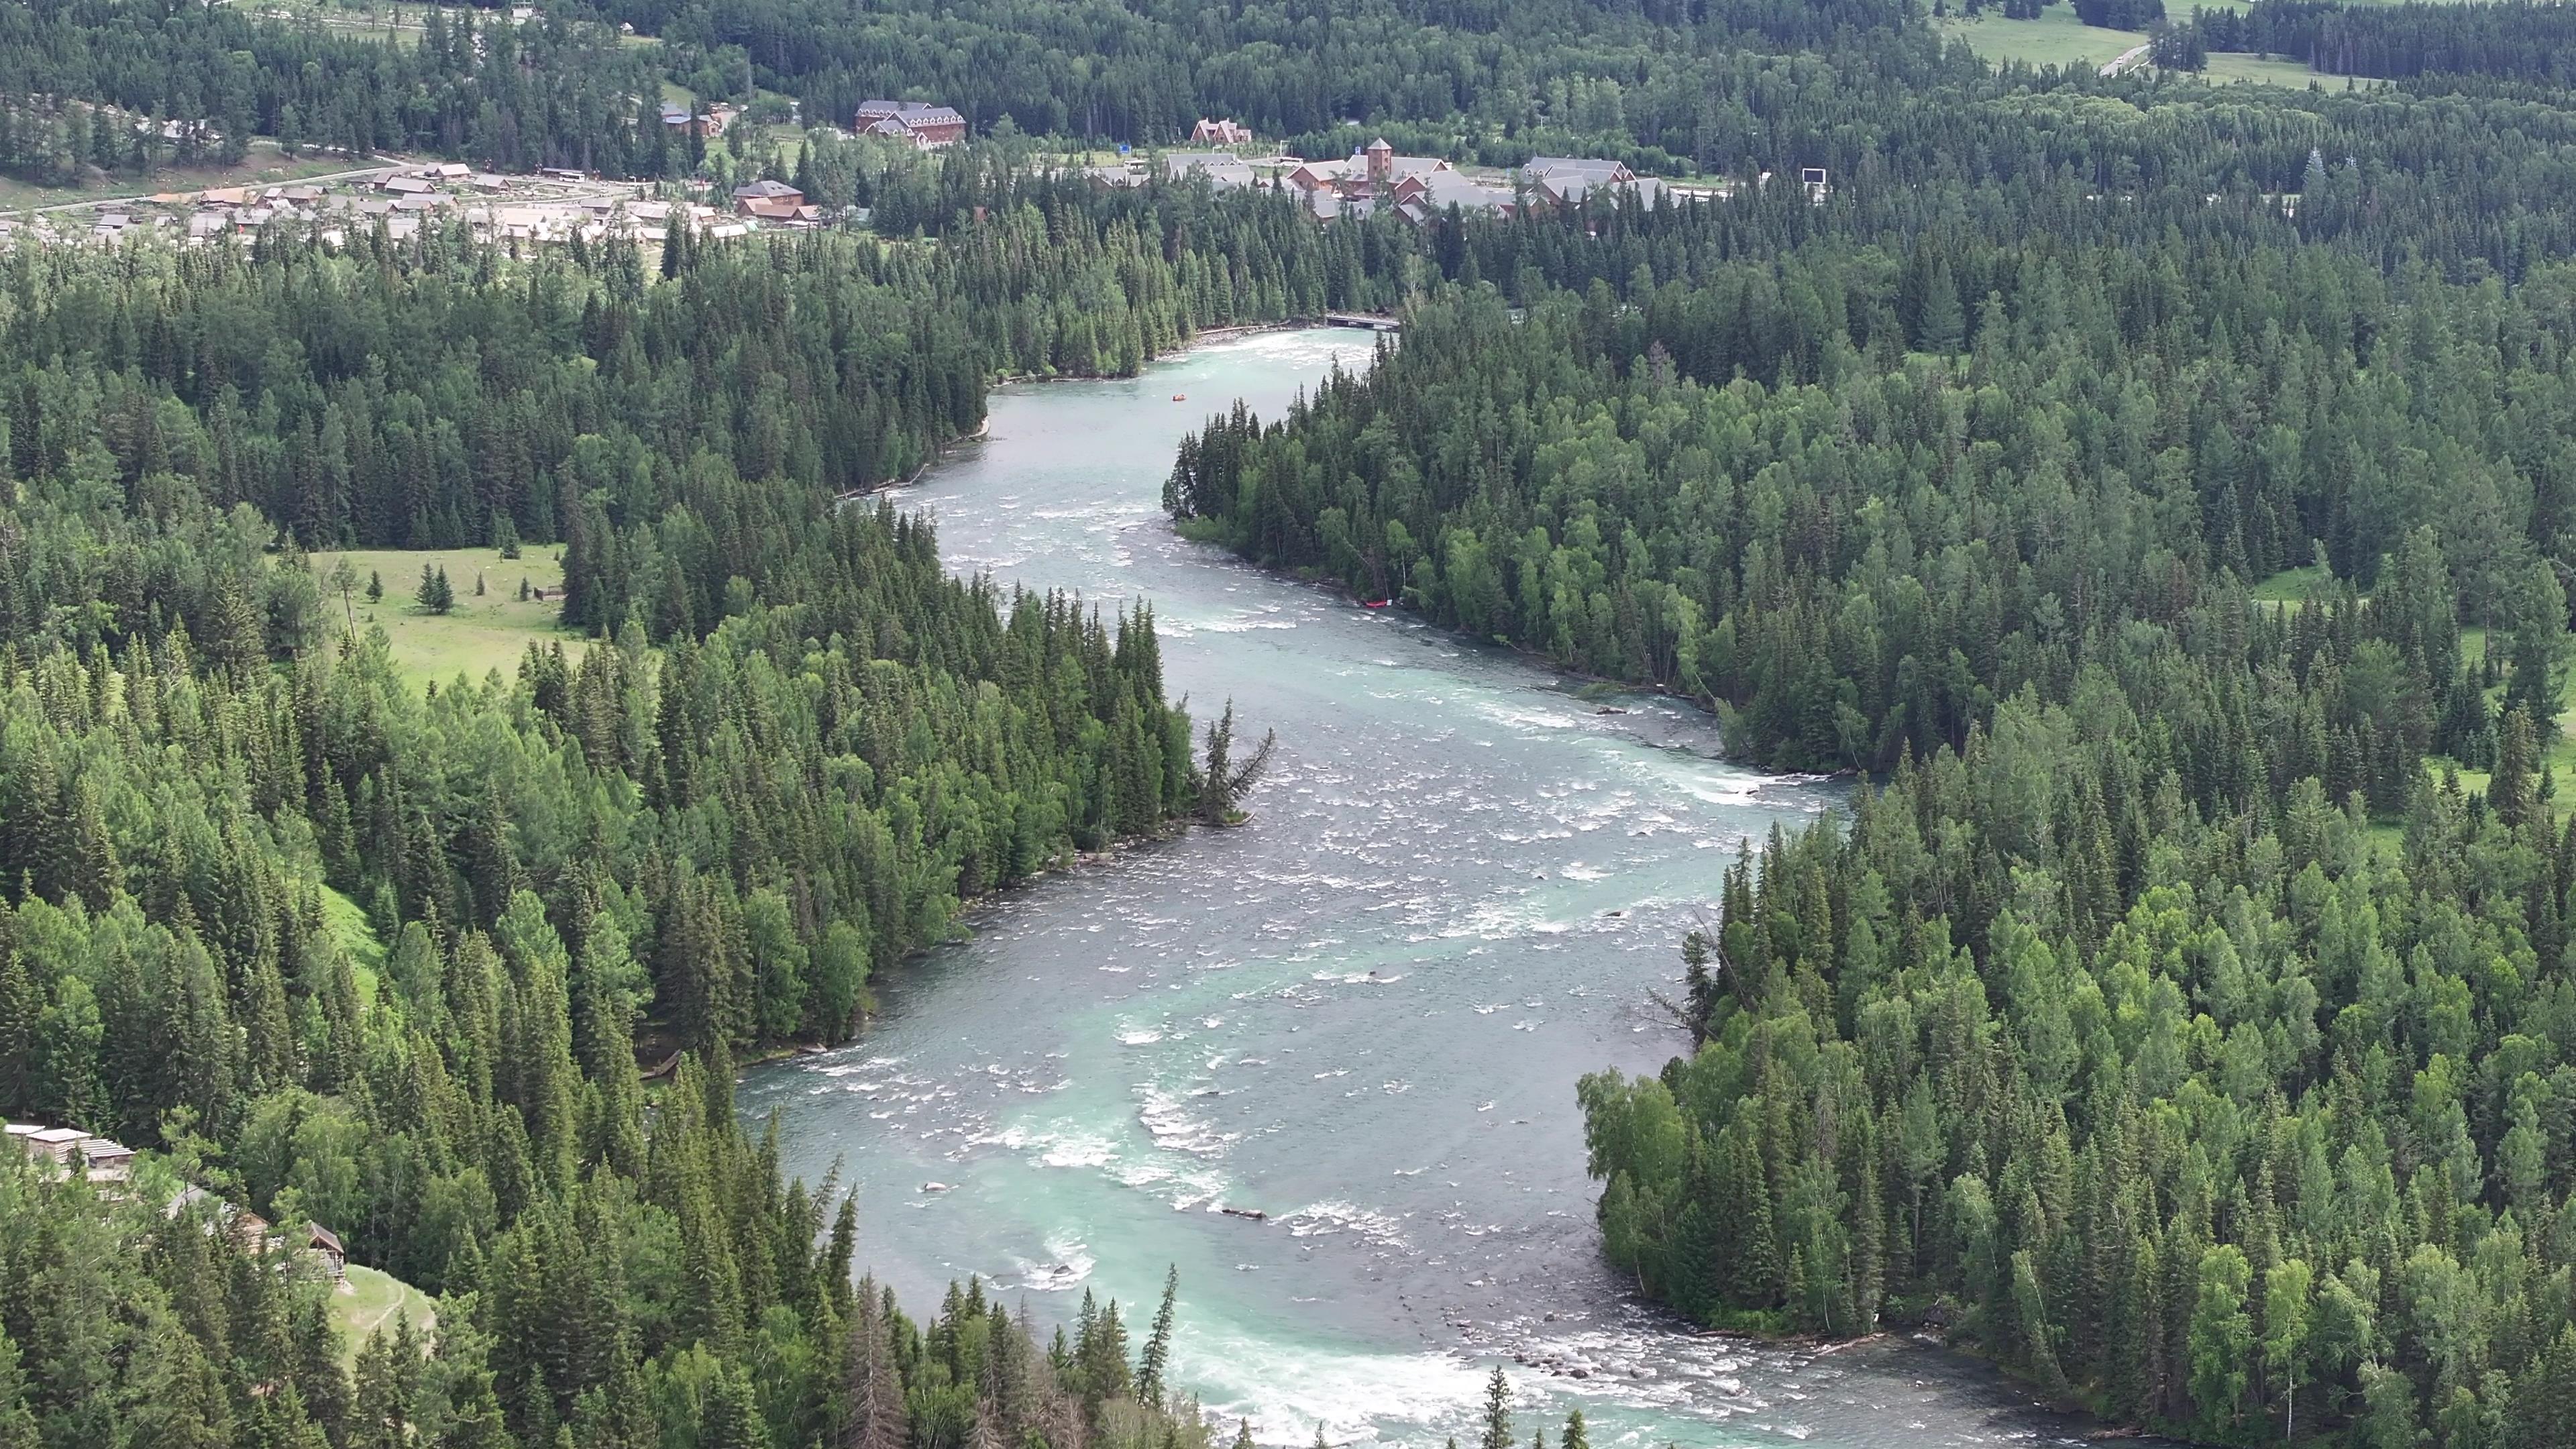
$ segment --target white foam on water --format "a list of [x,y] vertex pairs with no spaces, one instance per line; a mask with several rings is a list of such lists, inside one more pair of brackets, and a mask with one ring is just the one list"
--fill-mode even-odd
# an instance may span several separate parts
[[1419,1440],[1419,1426],[1463,1420],[1481,1400],[1485,1374],[1480,1366],[1452,1354],[1430,1351],[1369,1353],[1292,1346],[1224,1325],[1193,1332],[1185,1325],[1174,1346],[1175,1379],[1195,1386],[1206,1408],[1222,1421],[1250,1420],[1257,1442],[1286,1445],[1310,1444],[1319,1428],[1335,1444],[1399,1442],[1383,1434],[1388,1425]]
[[1379,1246],[1401,1246],[1404,1240],[1400,1218],[1340,1200],[1328,1200],[1311,1204],[1286,1216],[1283,1221],[1292,1236],[1302,1238],[1350,1233]]
[[1221,1157],[1240,1135],[1221,1131],[1194,1115],[1180,1098],[1159,1087],[1145,1087],[1137,1115],[1158,1148],[1206,1158]]
[[1034,1157],[1039,1165],[1062,1170],[1104,1167],[1118,1158],[1117,1144],[1108,1136],[1070,1123],[1038,1128],[1016,1125],[967,1138],[969,1146],[998,1146]]
[[[1069,1292],[1090,1277],[1096,1265],[1095,1258],[1080,1241],[1060,1236],[1052,1236],[1045,1240],[1045,1249],[1051,1256],[1047,1262],[1035,1263],[1023,1258],[1014,1258],[1019,1280],[1007,1287],[1018,1291]],[[997,1290],[1007,1285],[995,1284]]]

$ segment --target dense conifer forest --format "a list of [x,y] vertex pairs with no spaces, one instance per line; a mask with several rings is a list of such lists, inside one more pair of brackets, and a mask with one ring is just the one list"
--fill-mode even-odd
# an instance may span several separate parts
[[[1270,422],[1235,413],[1185,444],[1166,499],[1203,536],[1583,672],[1670,690],[1718,711],[1735,750],[1776,767],[1864,774],[1849,820],[1771,841],[1731,871],[1710,926],[1684,944],[1691,1051],[1654,1077],[1595,1076],[1582,1088],[1606,1254],[1642,1291],[1708,1323],[1843,1336],[1929,1319],[2056,1395],[2210,1443],[2310,1435],[2353,1445],[2545,1446],[2576,1435],[2576,1034],[2565,931],[2575,850],[2552,766],[2567,689],[2568,274],[2520,240],[2567,224],[2556,160],[2511,177],[2455,149],[2488,128],[2563,124],[2554,106],[2442,84],[2437,93],[2306,94],[2141,111],[2110,99],[2018,93],[1958,120],[1898,112],[1834,197],[1694,213],[1596,215],[1572,240],[1539,224],[1443,235],[1463,284],[1412,308],[1402,342]],[[1985,131],[1984,170],[1945,177],[1958,141]]]
[[[871,213],[869,229],[516,253],[437,228],[330,244],[297,223],[205,248],[10,249],[0,266],[0,1105],[147,1149],[130,1185],[0,1163],[0,1449],[143,1445],[1204,1449],[1212,1430],[1168,1368],[1173,1298],[1138,1343],[1109,1303],[1050,1336],[972,1283],[917,1318],[851,1271],[860,1225],[837,1182],[791,1183],[731,1100],[743,1056],[848,1032],[878,971],[950,933],[963,905],[1082,853],[1232,815],[1244,773],[1167,696],[1152,619],[945,575],[929,521],[854,500],[976,430],[996,377],[1129,374],[1209,327],[1404,308],[1403,341],[1277,418],[1219,417],[1181,449],[1167,499],[1192,532],[1575,670],[1698,700],[1748,760],[1861,777],[1848,817],[1748,851],[1683,949],[1686,1056],[1582,1085],[1605,1255],[1642,1292],[1704,1323],[1840,1337],[1928,1321],[2058,1397],[2205,1441],[2529,1449],[2576,1442],[2576,837],[2562,794],[2576,524],[2576,185],[2562,5],[2357,6],[2285,0],[2174,19],[2200,50],[2285,53],[2379,89],[2212,88],[2178,75],[1989,68],[1902,4],[1355,1],[1267,6],[659,0],[433,12],[400,44],[227,5],[37,0],[0,9],[0,172],[51,185],[283,144],[681,179],[704,159],[654,114],[665,82],[835,121],[877,93],[955,103],[985,140],[930,159],[828,136],[741,163]],[[1289,197],[1164,183],[1113,192],[1042,173],[1036,141],[1166,143],[1215,113],[1322,156],[1374,134],[1471,163],[1575,152],[1729,181],[1723,200],[1316,225]],[[510,673],[420,685],[306,550],[490,545],[561,550],[574,651],[533,647]],[[435,1327],[346,1339],[311,1274],[238,1249],[236,1208],[337,1229],[351,1260],[438,1296]],[[1488,1405],[1485,1449],[1511,1446],[1507,1384]],[[1823,194],[1758,178],[1817,166]]]
[[[989,370],[1022,354],[979,345],[942,297],[966,265],[1040,350],[1068,290],[1119,285],[1066,216],[1067,245],[1037,260],[1000,224],[963,258],[905,260],[840,238],[686,252],[659,278],[626,249],[524,265],[455,237],[329,252],[287,232],[216,251],[12,252],[0,610],[0,1114],[108,1134],[151,1152],[135,1183],[109,1187],[0,1163],[0,1443],[914,1445],[1001,1440],[1198,1446],[1206,1431],[1174,1385],[1135,1380],[1113,1304],[1049,1347],[976,1288],[918,1324],[851,1272],[852,1220],[833,1184],[791,1185],[732,1109],[735,1053],[847,1033],[875,969],[949,934],[961,905],[1070,858],[1230,809],[1242,762],[1198,768],[1189,717],[1167,703],[1153,621],[946,575],[928,521],[837,496],[916,462],[979,420]],[[532,645],[511,677],[413,682],[299,539],[443,540],[520,533],[565,555],[564,619],[594,637],[579,653]],[[440,1297],[434,1336],[384,1331],[345,1372],[320,1288],[233,1249],[232,1207],[335,1228],[353,1259]],[[1198,319],[1159,249],[1128,268],[1140,305],[1082,314],[1169,343]],[[1282,282],[1244,263],[1249,306]],[[1222,295],[1196,251],[1180,271]],[[214,1196],[164,1214],[192,1181]]]

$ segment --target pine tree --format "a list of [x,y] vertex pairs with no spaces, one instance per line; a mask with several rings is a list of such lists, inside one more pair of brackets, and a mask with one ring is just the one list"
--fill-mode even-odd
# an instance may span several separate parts
[[4,1328],[0,1326],[0,1449],[40,1449],[42,1440],[36,1419],[24,1400],[25,1384],[19,1352]]
[[1477,1449],[1517,1449],[1511,1418],[1512,1389],[1503,1369],[1498,1365],[1492,1370],[1486,1389],[1483,1416],[1483,1428]]
[[1234,726],[1233,707],[1230,698],[1219,722],[1209,726],[1205,746],[1205,762],[1201,777],[1199,812],[1202,822],[1209,825],[1237,824],[1242,817],[1237,803],[1262,778],[1276,744],[1275,730],[1266,734],[1249,759],[1238,765],[1231,761]]
[[32,1106],[30,1067],[34,1062],[35,1031],[42,1003],[28,968],[15,947],[0,942],[0,1115],[15,1117],[27,1114]]
[[1140,1401],[1153,1407],[1162,1407],[1165,1397],[1165,1374],[1168,1366],[1175,1315],[1177,1286],[1177,1264],[1167,1265],[1167,1276],[1163,1294],[1146,1343],[1143,1348],[1136,1377],[1136,1393]]
[[855,1293],[856,1315],[850,1329],[846,1395],[848,1404],[843,1449],[904,1449],[908,1431],[904,1386],[892,1353],[891,1328],[884,1317],[877,1286],[872,1278],[861,1280]]
[[2562,1328],[2558,1336],[2515,1383],[2512,1403],[2513,1449],[2549,1449],[2576,1443],[2576,1325]]
[[2487,793],[2489,806],[2506,825],[2518,826],[2533,818],[2537,807],[2537,784],[2535,767],[2538,751],[2532,715],[2519,702],[2506,712],[2498,731],[2497,757]]

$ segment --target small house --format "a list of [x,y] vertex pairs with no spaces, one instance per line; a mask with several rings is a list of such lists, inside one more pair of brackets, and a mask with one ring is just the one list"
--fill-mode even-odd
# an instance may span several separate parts
[[1194,128],[1190,139],[1193,145],[1228,147],[1249,144],[1254,138],[1251,129],[1230,119],[1216,119],[1200,118]]
[[266,1252],[270,1246],[272,1226],[266,1218],[244,1207],[232,1212],[228,1219],[230,1234],[237,1247],[244,1252],[251,1253]]
[[87,1134],[71,1128],[52,1127],[39,1129],[17,1137],[22,1150],[32,1157],[68,1166],[78,1153],[80,1143],[87,1139]]
[[330,1230],[315,1222],[307,1221],[305,1236],[305,1250],[317,1258],[335,1283],[345,1279],[347,1254],[341,1240]]
[[135,1149],[109,1139],[90,1137],[80,1141],[79,1149],[85,1175],[94,1184],[120,1183],[129,1182],[137,1153]]
[[1343,161],[1323,160],[1319,161],[1302,161],[1283,178],[1288,185],[1311,195],[1320,191],[1331,191],[1338,187],[1352,170],[1350,163]]
[[803,193],[797,187],[772,179],[765,178],[734,188],[732,195],[736,210],[743,215],[759,216],[792,210],[804,203]]

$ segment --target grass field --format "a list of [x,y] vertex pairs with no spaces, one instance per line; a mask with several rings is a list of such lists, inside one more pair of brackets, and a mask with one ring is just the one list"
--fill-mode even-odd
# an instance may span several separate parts
[[2282,571],[2254,585],[2250,591],[2251,596],[2257,603],[2289,605],[2302,608],[2317,591],[2332,588],[2333,582],[2329,568],[2321,565],[2312,565],[2307,567]]
[[335,941],[350,958],[362,1003],[373,1005],[386,949],[362,907],[341,892],[325,884],[320,887],[325,922]]
[[[557,627],[557,602],[518,599],[522,579],[533,589],[559,590],[563,579],[558,545],[529,545],[518,560],[505,560],[491,548],[420,551],[384,550],[312,555],[313,570],[324,582],[326,611],[338,618],[343,603],[326,584],[338,558],[347,557],[362,583],[355,601],[356,624],[362,631],[370,622],[386,631],[395,664],[411,679],[446,682],[461,676],[478,682],[492,669],[511,675],[529,643],[563,642],[568,652],[577,652],[581,640]],[[447,616],[430,615],[414,603],[424,564],[446,568],[456,598]],[[362,587],[371,573],[383,579],[384,594],[380,602],[368,603]],[[475,594],[477,574],[483,578],[486,593]]]
[[[2008,20],[1992,7],[1975,19],[1954,15],[1931,22],[1943,37],[1965,40],[1978,55],[1996,66],[2020,60],[2036,67],[2101,66],[2149,39],[2145,33],[2085,26],[2067,4],[2050,4],[2033,20]],[[2347,78],[2325,76],[2290,56],[2212,53],[2199,77],[2213,84],[2248,82],[2302,89],[2316,82],[2341,90]],[[2253,0],[2169,0],[2168,14],[2179,21],[2193,8],[2243,10]],[[2405,0],[2349,0],[2355,5],[2395,5]],[[2364,79],[2355,83],[2362,88],[2386,83]]]
[[1992,9],[1975,19],[1953,16],[1933,22],[1943,36],[1965,40],[1979,56],[1996,65],[2020,60],[2035,66],[2101,66],[2148,39],[2144,33],[2099,28],[2083,24],[2069,7],[2051,4],[2036,20],[2011,20]]
[[[2562,818],[2576,808],[2576,677],[2571,677],[2552,729],[2547,730],[2542,741],[2542,761],[2556,781],[2556,796],[2548,803],[2551,815]],[[2490,641],[2489,630],[2470,625],[2461,629],[2461,652],[2464,662],[2475,666],[2486,658]],[[2462,768],[2457,770],[2462,789],[2471,793],[2484,792],[2490,781],[2490,772]],[[2430,756],[2426,768],[2437,778],[2457,764],[2447,756]],[[2490,700],[2500,700],[2504,689],[2500,686],[2489,691]]]
[[297,157],[288,157],[271,141],[263,138],[252,141],[241,164],[231,166],[164,167],[140,178],[113,176],[90,187],[45,187],[0,178],[0,210],[21,210],[188,192],[212,188],[274,185],[392,162],[311,151]]
[[2302,88],[2316,82],[2329,84],[2340,89],[2345,78],[2325,76],[2314,71],[2303,62],[2280,56],[2213,51],[2207,57],[2207,68],[2198,74],[2212,83],[2221,84],[2242,81]]
[[331,1294],[329,1304],[334,1323],[343,1333],[343,1364],[352,1364],[369,1337],[380,1327],[391,1330],[398,1317],[408,1317],[415,1334],[426,1336],[435,1326],[434,1301],[411,1285],[376,1270],[350,1263],[346,1269],[346,1283]]

